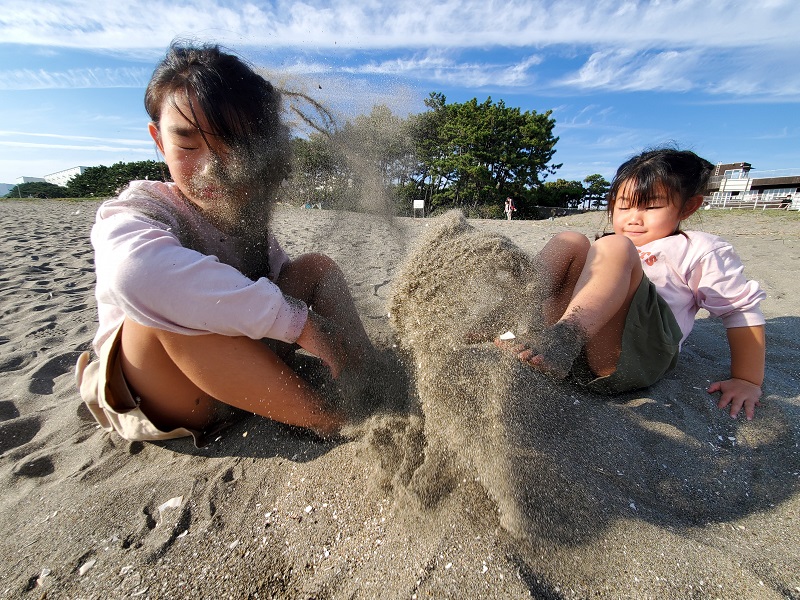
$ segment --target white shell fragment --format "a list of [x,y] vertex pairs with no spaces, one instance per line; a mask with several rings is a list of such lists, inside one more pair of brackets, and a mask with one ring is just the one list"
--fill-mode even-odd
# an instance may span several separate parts
[[160,513],[167,509],[180,507],[182,500],[182,496],[178,496],[172,498],[158,507],[159,514]]
[[96,560],[95,559],[91,559],[82,565],[79,569],[79,575],[82,576],[88,571],[96,564]]
[[500,335],[499,338],[500,340],[504,340],[504,341],[508,340],[512,340],[516,338],[516,337],[514,333],[510,331],[506,331],[506,332]]

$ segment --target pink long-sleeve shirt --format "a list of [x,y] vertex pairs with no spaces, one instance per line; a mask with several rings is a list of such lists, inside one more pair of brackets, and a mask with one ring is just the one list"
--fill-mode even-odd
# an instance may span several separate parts
[[93,343],[96,351],[126,317],[144,325],[187,335],[199,335],[213,333],[257,339],[270,338],[293,343],[299,336],[308,317],[305,303],[285,296],[274,282],[289,258],[272,236],[268,236],[268,272],[251,279],[243,274],[244,241],[218,230],[179,192],[173,183],[135,181],[117,198],[103,203],[98,210],[90,238],[95,250],[96,294],[100,324]]
[[712,316],[721,318],[723,325],[728,328],[763,325],[765,321],[759,303],[767,296],[757,283],[744,277],[744,267],[741,260],[731,245],[721,238],[704,232],[688,231],[650,242],[638,248],[645,273],[654,284],[659,294],[671,308],[683,335],[681,345],[692,330],[698,309],[706,309]]

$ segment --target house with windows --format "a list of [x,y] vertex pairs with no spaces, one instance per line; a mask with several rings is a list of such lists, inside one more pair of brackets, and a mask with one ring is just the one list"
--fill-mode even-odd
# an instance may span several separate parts
[[747,161],[737,163],[718,163],[709,183],[707,194],[707,204],[713,208],[770,208],[790,210],[800,210],[800,169],[771,170],[756,170]]

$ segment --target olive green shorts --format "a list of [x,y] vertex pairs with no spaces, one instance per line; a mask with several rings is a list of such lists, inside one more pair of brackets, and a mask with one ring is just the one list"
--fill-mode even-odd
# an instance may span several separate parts
[[577,360],[572,371],[572,376],[577,383],[590,391],[603,394],[613,394],[647,387],[655,383],[676,366],[682,333],[669,306],[658,294],[654,285],[644,274],[631,303],[623,332],[621,352],[615,372],[605,377],[596,377],[589,369],[584,357]]

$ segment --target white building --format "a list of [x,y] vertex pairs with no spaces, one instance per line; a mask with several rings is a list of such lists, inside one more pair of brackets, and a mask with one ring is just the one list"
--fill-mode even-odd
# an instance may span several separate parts
[[18,185],[20,184],[38,182],[45,182],[60,186],[61,187],[66,187],[68,182],[75,176],[83,174],[87,167],[83,166],[78,166],[63,170],[40,177],[23,176],[17,178],[15,183]]
[[790,169],[767,171],[760,171],[753,169],[750,163],[741,162],[739,163],[718,163],[709,183],[710,200],[709,205],[713,207],[736,208],[779,208],[800,210],[800,169]]
[[44,176],[45,181],[65,188],[69,180],[78,175],[83,174],[87,167],[83,166],[77,166]]

